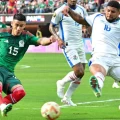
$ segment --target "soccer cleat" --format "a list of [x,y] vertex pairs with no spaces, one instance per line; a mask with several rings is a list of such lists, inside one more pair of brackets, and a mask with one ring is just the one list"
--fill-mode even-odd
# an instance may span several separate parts
[[90,81],[89,79],[90,85],[91,86],[96,97],[100,97],[101,95],[101,90],[99,86],[97,78],[95,76],[91,76]]
[[56,84],[57,84],[57,94],[59,98],[63,98],[64,96],[64,87],[65,86],[61,85],[61,80],[58,80]]
[[1,115],[3,116],[7,116],[7,114],[10,110],[11,112],[12,106],[12,104],[6,104],[8,105],[4,104],[1,104],[0,108],[1,110]]
[[114,82],[112,86],[112,88],[120,88],[120,87],[117,82]]
[[71,98],[64,97],[61,101],[61,102],[70,106],[77,106],[77,104],[73,103],[71,99]]

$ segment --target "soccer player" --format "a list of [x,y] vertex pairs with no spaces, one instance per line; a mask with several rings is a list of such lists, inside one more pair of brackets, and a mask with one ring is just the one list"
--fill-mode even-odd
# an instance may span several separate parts
[[92,88],[94,92],[96,97],[100,97],[101,95],[101,91],[103,87],[105,78],[107,75],[111,77],[115,80],[120,81],[120,49],[118,48],[120,41],[120,20],[119,16],[120,12],[120,6],[119,2],[115,1],[109,1],[105,10],[105,14],[97,13],[90,15],[84,19],[84,18],[76,13],[68,6],[66,6],[64,7],[62,13],[63,11],[64,15],[68,16],[68,14],[76,21],[81,24],[88,25],[92,26],[92,41],[93,53],[91,58],[89,62],[90,70],[90,71],[93,76],[90,77],[90,85]]
[[[22,99],[25,95],[26,94],[24,89],[22,85],[20,80],[16,77],[14,73],[14,69],[16,65],[23,57],[29,46],[30,45],[36,45],[34,46],[43,45],[48,45],[55,41],[55,38],[52,36],[48,38],[44,37],[42,38],[38,38],[33,35],[29,32],[24,30],[26,25],[26,17],[22,14],[16,14],[13,16],[13,20],[11,23],[12,28],[4,29],[0,29],[0,105],[1,115],[3,116],[7,116],[7,113],[12,109],[12,105],[16,103]],[[7,95],[4,97],[2,97],[2,91]]]
[[[67,104],[71,106],[76,106],[76,104],[72,102],[71,98],[73,94],[76,89],[80,85],[82,77],[84,76],[84,72],[86,60],[86,54],[85,56],[84,46],[82,38],[82,25],[73,20],[71,17],[67,17],[62,14],[62,9],[67,5],[72,9],[82,16],[84,17],[88,15],[85,9],[81,6],[77,4],[77,0],[67,0],[67,3],[65,3],[59,8],[55,11],[52,17],[51,22],[49,28],[51,33],[56,37],[59,47],[62,48],[63,53],[69,65],[72,69],[63,79],[57,81],[57,96],[61,98],[61,102],[65,104]],[[64,90],[66,83],[70,83],[68,88],[66,92],[64,94]],[[55,30],[56,25],[59,25],[59,34],[57,34],[57,32]]]

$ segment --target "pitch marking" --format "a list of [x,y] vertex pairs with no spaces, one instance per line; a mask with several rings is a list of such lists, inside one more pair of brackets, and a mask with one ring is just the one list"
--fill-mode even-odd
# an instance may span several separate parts
[[30,68],[32,66],[25,65],[21,65],[20,67],[21,69]]
[[[75,104],[81,105],[79,104],[84,104],[87,105],[85,104],[97,103],[110,102],[116,101],[120,101],[120,99],[109,99],[109,100],[95,101],[85,102],[77,103]],[[71,107],[68,105],[62,105],[59,107],[64,108]],[[97,106],[91,105],[93,106],[81,106],[84,107],[99,107],[101,106]],[[37,110],[41,108],[32,108],[33,110]],[[20,108],[12,108],[15,110],[19,110]],[[29,108],[21,108],[23,109],[31,109]],[[107,104],[106,106],[108,106]],[[104,107],[105,107],[105,106],[104,105]]]
[[[97,101],[93,101],[87,102],[75,103],[79,105],[82,104],[86,104],[97,103],[110,102],[116,101],[120,101],[120,99],[108,99],[110,100]],[[62,108],[66,108],[71,106],[68,105],[64,105],[60,106]],[[98,105],[98,107],[99,107],[99,106]]]

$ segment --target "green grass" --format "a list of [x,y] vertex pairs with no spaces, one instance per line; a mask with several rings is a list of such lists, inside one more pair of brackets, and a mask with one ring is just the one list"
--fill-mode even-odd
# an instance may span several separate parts
[[[39,53],[33,54],[27,53],[23,59],[16,67],[15,73],[16,75],[21,81],[26,91],[26,96],[19,102],[13,106],[13,110],[12,111],[8,113],[8,117],[4,118],[0,117],[0,120],[44,120],[41,115],[40,113],[40,109],[42,105],[46,102],[50,101],[54,101],[58,103],[59,105],[63,105],[62,104],[56,94],[56,81],[63,78],[71,69],[68,65],[63,55],[61,54],[43,54]],[[93,93],[88,81],[91,74],[90,73],[88,67],[88,65],[86,65],[85,75],[80,86],[75,92],[72,98],[75,103],[80,103],[77,107],[73,107],[61,108],[61,114],[58,120],[116,120],[120,120],[120,109],[119,111],[118,107],[120,104],[120,89],[114,89],[111,87],[113,82],[112,78],[106,77],[105,83],[104,87],[102,91],[102,95],[100,98],[96,98]],[[23,68],[20,66],[25,65],[30,66],[30,68]],[[90,56],[88,53],[87,57],[89,58]],[[107,101],[110,100],[113,99],[113,101]]]

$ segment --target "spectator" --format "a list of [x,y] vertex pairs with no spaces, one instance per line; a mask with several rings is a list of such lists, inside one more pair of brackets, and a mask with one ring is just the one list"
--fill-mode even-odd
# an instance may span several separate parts
[[1,7],[0,5],[1,9],[1,14],[6,13],[6,11],[7,1],[1,0],[1,5],[0,3]]
[[16,5],[17,0],[9,0],[8,3],[8,14],[12,14],[14,9],[14,5],[15,7]]
[[98,0],[98,8],[97,10],[99,13],[102,7],[102,4],[104,4],[105,0]]
[[48,6],[52,13],[53,11],[54,13],[54,4],[55,4],[53,0],[48,0]]
[[46,5],[44,1],[42,1],[38,3],[38,7],[35,9],[35,13],[45,13],[45,11]]
[[94,0],[90,0],[88,4],[90,8],[90,12],[95,12],[96,11],[97,5],[95,1]]

